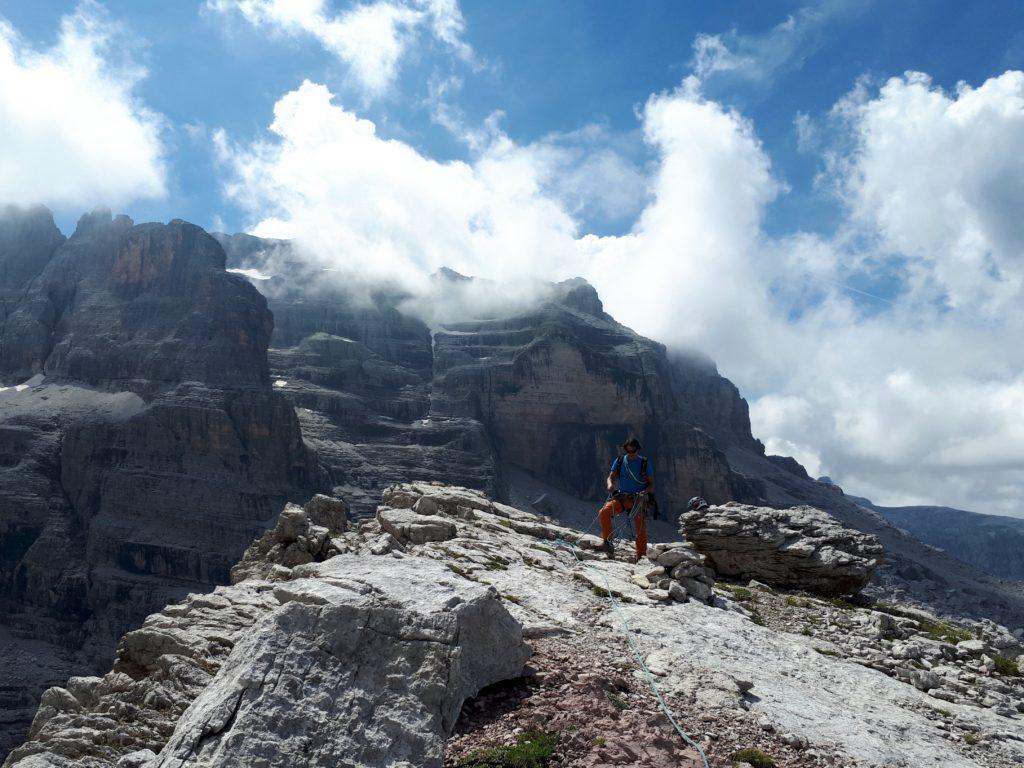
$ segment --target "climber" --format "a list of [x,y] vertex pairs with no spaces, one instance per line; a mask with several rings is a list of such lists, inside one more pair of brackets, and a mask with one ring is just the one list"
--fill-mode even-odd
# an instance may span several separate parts
[[640,455],[641,445],[635,437],[629,437],[621,447],[625,454],[613,460],[606,483],[610,498],[599,511],[604,553],[610,558],[614,556],[612,517],[628,510],[633,510],[633,521],[636,535],[635,548],[637,562],[646,554],[647,544],[646,516],[649,508],[657,520],[657,507],[654,501],[654,477],[650,470],[648,458]]

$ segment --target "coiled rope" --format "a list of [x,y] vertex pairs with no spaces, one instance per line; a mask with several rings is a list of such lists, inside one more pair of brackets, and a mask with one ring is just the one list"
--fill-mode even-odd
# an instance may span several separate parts
[[[621,622],[621,628],[632,652],[644,675],[646,681],[658,702],[660,708],[681,738],[698,752],[702,760],[704,768],[709,768],[709,762],[704,751],[678,723],[666,701],[644,659],[628,620],[620,611],[612,595],[607,575],[602,569],[597,569],[604,582],[605,597],[612,612]],[[574,542],[556,538],[552,543],[566,547],[571,551],[579,564],[583,565],[584,561],[579,552],[578,541],[592,530],[599,517],[595,516],[594,520],[586,531]],[[630,518],[636,510],[630,510]]]

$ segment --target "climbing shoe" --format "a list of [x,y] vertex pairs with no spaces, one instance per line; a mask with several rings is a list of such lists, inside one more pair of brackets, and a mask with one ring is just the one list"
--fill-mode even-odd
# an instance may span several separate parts
[[612,540],[604,540],[601,549],[606,555],[610,559],[614,559],[614,546]]

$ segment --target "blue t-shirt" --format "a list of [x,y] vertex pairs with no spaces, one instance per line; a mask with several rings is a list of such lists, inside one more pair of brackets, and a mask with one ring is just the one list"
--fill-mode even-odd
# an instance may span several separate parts
[[[640,470],[645,459],[638,454],[636,458],[631,460],[626,456],[618,457],[613,461],[610,471],[619,473],[618,482],[619,490],[625,493],[635,493],[646,490],[647,486]],[[653,476],[648,461],[647,477]]]

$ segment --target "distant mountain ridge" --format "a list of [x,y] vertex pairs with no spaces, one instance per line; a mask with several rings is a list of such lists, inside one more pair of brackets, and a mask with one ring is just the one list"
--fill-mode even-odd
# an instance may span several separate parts
[[1024,519],[986,514],[938,506],[919,506],[887,507],[876,505],[866,499],[856,499],[923,542],[939,548],[960,560],[996,576],[1024,581]]

